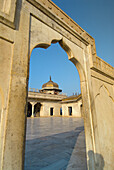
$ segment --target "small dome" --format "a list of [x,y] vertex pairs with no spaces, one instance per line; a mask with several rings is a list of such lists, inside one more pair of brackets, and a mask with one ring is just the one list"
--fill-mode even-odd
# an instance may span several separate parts
[[58,84],[54,82],[51,80],[51,76],[50,75],[50,80],[46,83],[42,85],[42,88],[50,87],[48,88],[52,87],[59,88]]

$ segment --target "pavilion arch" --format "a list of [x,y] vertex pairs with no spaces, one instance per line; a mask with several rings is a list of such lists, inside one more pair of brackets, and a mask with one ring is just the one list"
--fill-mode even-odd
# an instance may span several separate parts
[[36,117],[40,117],[41,112],[40,114],[41,111],[41,107],[43,105],[39,102],[37,102],[34,106],[34,113]]

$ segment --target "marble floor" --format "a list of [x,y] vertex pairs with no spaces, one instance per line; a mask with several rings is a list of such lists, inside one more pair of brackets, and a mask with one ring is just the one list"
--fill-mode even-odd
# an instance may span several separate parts
[[86,155],[85,137],[84,132],[84,128],[83,119],[81,118],[63,117],[49,117],[47,118],[28,118],[27,121],[27,127],[26,142],[25,161],[25,165],[24,169],[27,170],[87,170]]

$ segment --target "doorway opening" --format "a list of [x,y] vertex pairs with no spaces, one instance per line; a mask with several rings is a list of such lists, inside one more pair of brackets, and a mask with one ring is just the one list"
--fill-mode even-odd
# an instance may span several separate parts
[[81,103],[80,108],[81,115],[83,118],[83,114],[82,109],[83,105]]
[[[79,151],[83,150],[81,159],[83,160],[85,168],[87,166],[86,161],[85,143],[84,126],[83,119],[78,117],[79,124],[76,124],[77,118],[72,118],[72,113],[73,107],[77,106],[73,103],[69,104],[72,100],[76,100],[77,95],[76,94],[77,92],[80,93],[80,83],[77,87],[77,82],[80,82],[78,71],[76,73],[76,68],[73,63],[69,61],[66,52],[60,47],[59,43],[55,44],[52,44],[47,50],[35,48],[33,51],[34,55],[30,58],[36,58],[36,60],[31,60],[30,65],[33,67],[30,67],[30,76],[29,87],[36,88],[31,94],[31,99],[39,102],[34,105],[34,113],[38,115],[38,118],[32,118],[27,120],[27,126],[28,124],[27,131],[28,137],[25,138],[32,140],[27,140],[26,144],[25,163],[25,170],[27,170],[27,166],[32,168],[32,166],[40,166],[40,168],[44,168],[44,167],[48,169],[48,166],[52,166],[56,162],[62,166],[58,168],[65,169],[68,165],[72,157],[79,156],[77,155],[72,155],[75,149],[75,145],[77,141],[83,140],[83,142],[79,142],[84,144],[78,147],[84,147]],[[44,147],[48,148],[54,148],[46,150],[48,155],[49,153],[50,160],[48,163],[44,163],[44,159],[47,159],[44,154]],[[52,93],[52,89],[57,90],[63,89],[63,94],[62,92],[58,93]],[[51,47],[55,49],[51,53],[45,56],[44,53],[48,52]],[[30,161],[30,155],[29,150],[30,148],[33,156]],[[32,143],[33,150],[38,150],[38,152],[32,152],[31,143]],[[51,75],[50,81],[46,82],[47,78]],[[64,154],[69,148],[69,154]],[[40,83],[39,90],[36,85]],[[59,51],[58,48],[63,52],[59,54]],[[47,89],[50,89],[49,93],[47,93]],[[37,157],[37,161],[35,163],[35,159],[33,159]],[[65,160],[62,164],[61,164],[61,160]],[[83,137],[78,139],[81,134]],[[42,141],[44,146],[42,149]],[[69,110],[68,112],[68,107],[70,104]],[[70,69],[72,70],[68,69],[70,64]],[[67,90],[69,92],[66,94]],[[42,112],[40,111],[42,107]],[[77,126],[80,124],[80,127]],[[40,68],[40,70],[36,69]],[[43,98],[45,95],[45,99]],[[32,136],[30,139],[30,135]],[[61,159],[60,157],[61,154]]]
[[68,110],[69,116],[72,116],[72,107],[68,107]]
[[62,116],[62,106],[60,109],[60,116]]
[[53,112],[54,108],[50,108],[50,116],[53,116]]

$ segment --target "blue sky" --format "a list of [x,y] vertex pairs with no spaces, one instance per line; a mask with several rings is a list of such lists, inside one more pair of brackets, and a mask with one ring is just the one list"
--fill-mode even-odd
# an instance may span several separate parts
[[[96,45],[97,55],[104,60],[113,66],[114,66],[114,51],[113,53],[114,45],[114,1],[112,0],[63,0],[51,0],[57,5],[66,13],[76,22],[95,39]],[[47,82],[49,80],[49,76],[51,75],[54,82],[58,83],[63,92],[69,94],[67,95],[71,95],[76,92],[80,92],[80,82],[78,73],[75,67],[68,59],[67,55],[64,51],[59,45],[60,44],[53,44],[47,49],[34,49],[31,55],[30,68],[30,70],[29,87],[41,89],[43,83]]]

